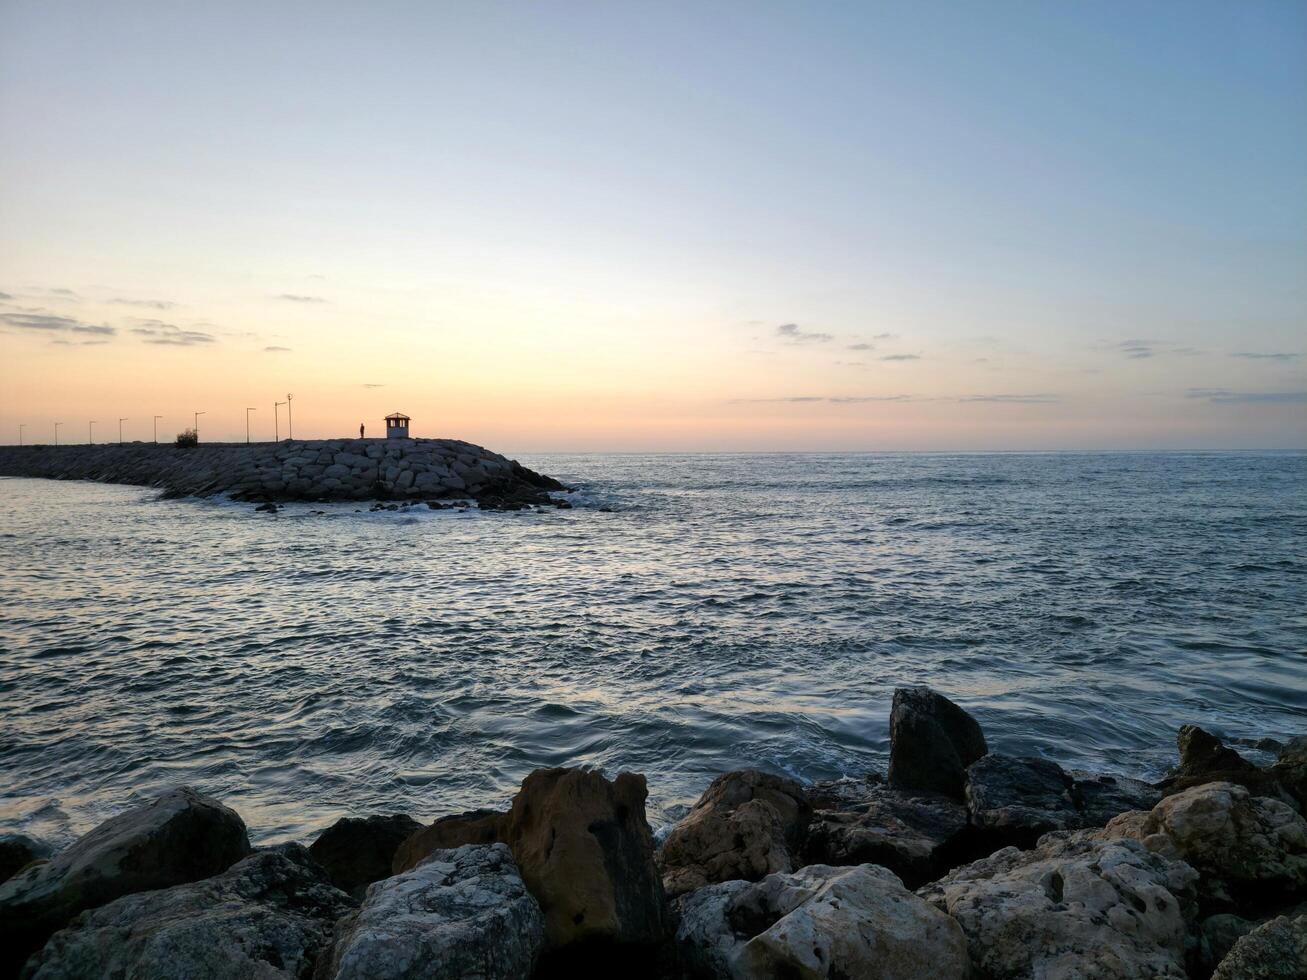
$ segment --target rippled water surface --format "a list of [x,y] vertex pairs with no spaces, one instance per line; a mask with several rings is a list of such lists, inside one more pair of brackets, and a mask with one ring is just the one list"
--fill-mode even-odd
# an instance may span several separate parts
[[524,774],[537,766],[587,764],[647,773],[655,822],[694,799],[714,773],[754,765],[815,779],[884,766],[890,693],[895,685],[929,682],[974,711],[997,750],[1042,754],[1063,763],[1153,776],[1172,760],[1175,727],[1194,720],[1237,739],[1307,731],[1307,457],[1299,455],[1124,455],[786,455],[525,457],[523,462],[577,485],[576,510],[524,515],[437,512],[356,513],[353,505],[291,507],[274,517],[223,501],[164,501],[137,487],[0,479],[0,823],[65,840],[129,801],[187,781],[237,807],[259,840],[305,837],[339,815],[404,810],[422,818],[507,800]]

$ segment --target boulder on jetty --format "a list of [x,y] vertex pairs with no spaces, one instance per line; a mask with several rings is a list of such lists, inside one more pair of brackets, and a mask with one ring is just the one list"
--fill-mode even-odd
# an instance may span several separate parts
[[764,977],[824,978],[831,977],[874,977],[883,980],[963,980],[970,973],[966,940],[957,922],[908,891],[894,874],[880,866],[868,864],[843,868],[812,864],[790,874],[773,874],[756,883],[731,881],[703,888],[685,897],[676,938],[686,963],[698,976],[736,980]]
[[77,913],[129,894],[200,880],[225,871],[251,851],[244,822],[233,810],[184,786],[167,793],[148,804],[132,808],[104,822],[49,861],[32,865],[0,886],[0,975],[10,974],[55,931],[65,925]]
[[493,508],[553,504],[548,492],[566,490],[562,484],[487,449],[466,442],[447,439],[336,439],[247,444],[212,444],[190,448],[142,443],[100,445],[0,447],[0,475],[100,481],[156,487],[173,496],[206,496],[221,494],[248,501],[390,499],[420,501],[455,497],[488,501]]
[[969,714],[948,699],[926,687],[896,688],[893,697],[890,718],[891,749],[888,776],[890,785],[895,788],[936,792],[959,800],[963,797],[966,768],[987,753],[988,749],[981,727]]
[[34,861],[48,859],[54,850],[49,844],[21,833],[0,833],[0,884],[5,881]]
[[490,844],[507,841],[508,813],[486,809],[480,809],[441,817],[428,827],[418,829],[400,844],[393,857],[391,874],[399,874],[415,867],[434,851],[456,848],[466,844]]
[[1307,912],[1293,916],[1280,916],[1265,923],[1238,940],[1213,974],[1212,980],[1301,980],[1307,976]]
[[250,855],[219,875],[201,881],[125,896],[79,916],[26,964],[24,980],[87,980],[104,977],[138,977],[153,980],[188,980],[199,977],[273,980],[310,977],[317,955],[330,938],[334,922],[354,908],[350,898],[330,884],[302,845],[290,844]]
[[812,809],[800,784],[791,779],[754,770],[739,770],[716,777],[685,818],[668,833],[658,857],[665,891],[673,897],[709,884],[736,879],[755,881],[775,872],[787,872],[796,868]]
[[371,886],[361,909],[343,918],[336,927],[333,944],[321,960],[315,975],[318,980],[462,980],[471,976],[485,980],[512,980],[530,976],[544,945],[544,918],[535,899],[528,893],[506,844],[472,845],[432,853],[415,868]]
[[423,829],[418,822],[407,815],[374,815],[363,818],[342,818],[322,832],[309,847],[309,853],[326,871],[332,883],[338,888],[360,899],[367,885],[390,876],[396,850],[413,834]]
[[1010,847],[954,870],[936,882],[919,889],[917,893],[956,920],[966,934],[973,968],[980,977],[1091,977],[1100,980],[1185,980],[1188,928],[1193,916],[1195,871],[1186,864],[1153,853],[1136,841],[1091,839],[1087,830],[1069,834],[1050,834],[1031,852]]
[[1288,805],[1277,799],[1252,796],[1246,788],[1232,783],[1218,782],[1197,786],[1161,800],[1151,811],[1125,813],[1112,820],[1098,835],[1104,838],[1128,838],[1141,841],[1150,851],[1186,862],[1200,872],[1199,895],[1205,913],[1254,910],[1286,903],[1307,895],[1307,821]]

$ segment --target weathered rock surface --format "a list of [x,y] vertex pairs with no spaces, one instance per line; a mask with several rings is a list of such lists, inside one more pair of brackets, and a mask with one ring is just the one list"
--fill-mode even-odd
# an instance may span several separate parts
[[32,862],[49,858],[54,850],[49,844],[26,835],[17,833],[0,833],[0,883],[4,882],[17,872]]
[[810,786],[808,794],[816,809],[810,823],[804,855],[808,863],[832,865],[878,864],[891,870],[912,888],[943,874],[964,855],[968,836],[968,815],[965,807],[946,796],[918,791],[899,790],[868,780],[839,780]]
[[1259,922],[1228,913],[1220,913],[1206,918],[1200,923],[1197,936],[1198,947],[1193,958],[1195,969],[1191,971],[1207,977],[1227,955],[1240,938],[1257,927]]
[[1214,973],[1211,980],[1304,980],[1307,976],[1307,914],[1300,914],[1295,917],[1282,916],[1271,920],[1239,939]]
[[330,939],[334,921],[354,908],[350,898],[331,885],[300,844],[291,844],[250,855],[220,875],[193,883],[129,895],[79,915],[68,927],[56,933],[25,967],[24,980],[96,980],[116,977],[137,980],[192,980],[199,977],[274,980],[310,977],[316,957]]
[[890,785],[896,788],[937,792],[960,800],[963,796],[966,768],[988,751],[981,727],[969,714],[948,699],[925,687],[895,689],[890,718],[891,751],[888,775]]
[[418,867],[370,886],[361,909],[338,922],[332,946],[322,958],[316,972],[317,980],[463,980],[469,978],[514,980],[530,976],[544,945],[544,919],[536,900],[528,893],[506,844],[472,845],[432,853]]
[[398,847],[414,834],[423,829],[417,821],[406,815],[374,815],[363,818],[344,817],[322,832],[309,848],[309,853],[325,870],[335,886],[359,899],[367,885],[391,875],[392,862]]
[[1050,761],[1034,757],[1022,758],[991,754],[972,764],[967,771],[966,797],[968,810],[975,826],[988,835],[996,846],[1009,845],[1029,848],[1045,832],[1078,828],[1081,819],[1073,797],[1073,778],[1058,765]]
[[1280,749],[1277,761],[1269,767],[1268,772],[1294,800],[1300,813],[1307,815],[1307,736],[1299,736],[1292,739]]
[[507,841],[508,814],[488,809],[482,809],[441,817],[430,825],[416,831],[403,841],[394,854],[391,869],[391,874],[398,874],[415,867],[434,851],[452,849],[468,844],[484,845]]
[[949,913],[965,931],[975,975],[990,978],[1061,978],[1083,980],[1185,980],[1187,922],[1192,915],[1195,872],[1185,864],[1151,852],[1134,840],[1099,841],[1082,832],[1046,836],[1032,852],[1009,847],[962,867],[917,892],[938,908]]
[[1235,911],[1247,916],[1249,911],[1288,903],[1307,892],[1307,820],[1282,801],[1252,796],[1245,787],[1220,782],[1197,786],[1164,799],[1150,811],[1123,814],[1111,821],[1099,835],[1104,838],[1131,838],[1141,841],[1151,851],[1187,862],[1200,872],[1199,894],[1206,912]]
[[696,891],[684,899],[677,940],[687,964],[700,976],[716,978],[879,978],[883,980],[951,980],[968,976],[967,943],[956,922],[907,891],[895,875],[883,868],[871,864],[845,868],[811,865],[790,874],[773,874],[759,882],[729,881]]
[[1226,746],[1215,736],[1196,726],[1184,725],[1178,730],[1177,741],[1180,758],[1179,766],[1157,784],[1167,795],[1178,793],[1193,787],[1214,782],[1228,782],[1244,786],[1254,795],[1280,799],[1297,807],[1299,803],[1282,785],[1274,772],[1261,768],[1246,760],[1233,749]]
[[508,842],[524,881],[545,915],[547,942],[555,948],[583,942],[654,944],[665,935],[663,887],[655,864],[653,838],[645,816],[646,784],[643,775],[622,772],[611,783],[598,772],[575,769],[539,769],[527,776],[512,804],[507,831]]
[[1068,770],[1072,781],[1072,796],[1079,814],[1079,827],[1102,827],[1117,815],[1134,810],[1151,809],[1162,797],[1161,791],[1144,781],[1116,775],[1095,773],[1083,770]]
[[335,439],[249,444],[209,444],[191,448],[145,443],[99,445],[0,447],[0,475],[101,481],[157,487],[174,496],[227,494],[237,500],[354,500],[384,498],[421,500],[454,496],[520,504],[552,504],[547,492],[566,489],[562,484],[482,447],[451,439]]
[[153,802],[127,810],[96,827],[50,861],[34,865],[0,885],[0,975],[10,973],[34,950],[80,911],[105,904],[123,895],[194,881],[220,873],[250,852],[245,825],[237,814],[220,803],[185,787],[164,794]]
[[754,770],[743,770],[726,773],[714,780],[687,816],[670,831],[658,856],[665,890],[672,897],[708,884],[736,879],[755,881],[775,872],[790,871],[799,864],[796,857],[803,843],[811,811],[802,786],[791,779]]

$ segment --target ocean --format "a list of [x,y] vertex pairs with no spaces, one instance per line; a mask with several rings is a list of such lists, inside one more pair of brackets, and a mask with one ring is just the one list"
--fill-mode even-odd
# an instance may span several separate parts
[[809,780],[884,769],[890,699],[896,685],[931,684],[977,716],[994,751],[1046,757],[1067,766],[1156,778],[1174,760],[1176,727],[1190,721],[1222,734],[1259,759],[1258,740],[1307,733],[1307,456],[1299,454],[1096,454],[528,455],[521,462],[575,486],[574,509],[525,514],[415,510],[371,513],[361,504],[290,505],[274,516],[226,500],[164,500],[147,488],[0,478],[0,826],[65,842],[121,808],[187,782],[240,811],[256,841],[305,840],[339,816],[405,812],[424,820],[467,808],[504,805],[534,767],[584,765],[645,773],[654,825],[676,818],[718,772],[754,766]]

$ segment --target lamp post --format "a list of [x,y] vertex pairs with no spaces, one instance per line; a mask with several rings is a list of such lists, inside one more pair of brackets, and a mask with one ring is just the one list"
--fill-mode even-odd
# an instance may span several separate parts
[[88,423],[88,445],[93,445],[93,426],[96,420],[89,420]]
[[118,418],[119,443],[121,446],[123,442],[122,431],[122,423],[130,419],[126,417]]
[[206,412],[195,412],[194,415],[193,431],[196,438],[196,443],[198,446],[198,418],[200,415],[207,414]]
[[58,440],[58,427],[64,423],[56,421],[54,424],[54,443],[56,447],[59,445]]
[[163,417],[156,414],[153,418],[153,435],[154,443],[157,444],[158,443],[157,434],[157,421]]
[[291,402],[293,396],[288,393],[286,403],[288,410],[288,440],[293,440],[293,424]]
[[274,402],[274,441],[279,441],[279,414],[278,410],[280,406],[288,403],[284,402]]
[[19,429],[20,443],[20,447],[22,447],[24,443],[23,431],[25,427],[25,424],[19,424],[18,429]]
[[258,409],[254,408],[248,407],[245,409],[246,413],[247,437],[247,445],[250,444],[250,418],[249,413]]

